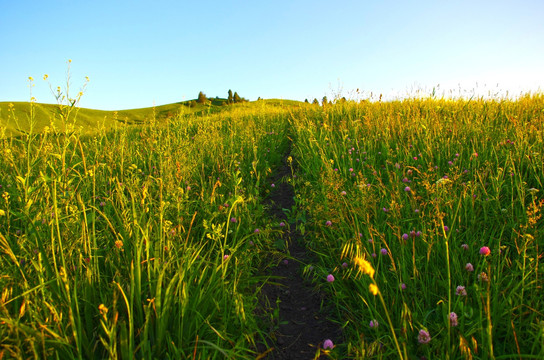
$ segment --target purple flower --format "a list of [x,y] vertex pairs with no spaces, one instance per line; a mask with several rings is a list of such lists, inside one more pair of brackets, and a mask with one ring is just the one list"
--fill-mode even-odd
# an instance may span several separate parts
[[343,262],[345,263],[342,263],[342,267],[345,268],[349,267],[348,266],[347,262]]
[[449,231],[449,227],[445,225],[444,227],[444,231],[447,232]]
[[284,265],[288,265],[288,259],[284,259],[283,261]]
[[[408,240],[409,236],[409,235],[405,233],[402,235],[402,239],[404,240]],[[414,233],[414,235],[415,237],[415,232],[414,232],[412,231],[411,234],[412,232]]]
[[402,283],[400,286],[401,290],[405,290],[407,287],[405,283]]
[[347,194],[346,191],[342,191],[340,194],[343,196],[345,196]]
[[280,227],[284,227],[285,225],[285,223],[284,222],[280,222],[279,225]]
[[271,187],[274,188],[275,186],[274,182],[273,184],[272,182]]
[[236,223],[237,221],[238,220],[234,217],[233,217],[229,220],[233,223]]
[[326,223],[326,226],[332,226],[332,221],[328,220]]
[[376,253],[372,253],[371,256],[375,258],[377,256]]
[[430,342],[431,341],[431,337],[428,331],[422,329],[419,331],[418,338],[418,342],[421,344],[426,344]]
[[449,314],[450,324],[453,328],[454,327],[458,325],[458,317],[456,313],[454,312],[452,312]]
[[327,277],[327,282],[334,282],[335,279],[333,275],[331,274],[330,273]]
[[465,269],[470,272],[473,272],[474,270],[474,268],[472,264],[471,263],[467,263],[465,266]]
[[408,186],[407,185],[404,189],[405,192],[410,192],[411,190],[412,189]]
[[228,253],[227,255],[226,253],[223,258],[223,260],[227,260],[229,257]]
[[420,237],[422,235],[421,231],[417,231],[415,235],[417,236],[415,237]]
[[488,256],[490,253],[491,252],[489,247],[485,246],[483,246],[482,248],[481,246],[479,253],[484,256]]
[[465,250],[468,250],[469,249],[469,245],[465,243],[460,246]]
[[378,321],[374,319],[375,320],[371,320],[369,324],[369,325],[371,328],[375,328],[379,326],[379,325]]
[[456,291],[456,295],[461,296],[467,296],[467,292],[465,288],[465,286],[463,286],[459,285],[458,287],[457,285]]
[[380,251],[382,255],[387,255],[388,253],[387,249],[383,248],[380,250]]
[[260,233],[260,231],[257,227],[254,231],[254,233]]
[[333,340],[327,339],[323,342],[323,349],[333,349],[334,345],[332,341]]

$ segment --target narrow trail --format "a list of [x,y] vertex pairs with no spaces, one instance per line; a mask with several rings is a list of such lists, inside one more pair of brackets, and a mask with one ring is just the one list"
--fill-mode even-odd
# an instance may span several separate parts
[[302,272],[305,265],[309,263],[311,255],[304,245],[304,238],[296,228],[296,223],[288,223],[288,218],[282,209],[291,209],[294,204],[294,189],[285,179],[291,176],[291,170],[287,161],[290,151],[284,156],[282,165],[276,172],[271,180],[275,185],[267,201],[271,217],[288,224],[282,236],[287,245],[285,260],[281,261],[268,275],[272,276],[272,281],[263,286],[261,293],[261,305],[269,316],[279,309],[279,319],[269,335],[270,339],[267,349],[259,349],[265,351],[267,356],[259,358],[280,360],[287,359],[324,359],[328,357],[318,354],[318,349],[322,349],[324,340],[330,339],[337,343],[341,337],[341,328],[327,319],[327,300],[324,294],[316,292],[309,281],[303,279]]

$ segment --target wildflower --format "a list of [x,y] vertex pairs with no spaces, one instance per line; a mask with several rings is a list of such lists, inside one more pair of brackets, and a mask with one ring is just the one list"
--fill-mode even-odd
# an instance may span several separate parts
[[370,263],[366,260],[360,257],[356,257],[354,261],[355,263],[358,267],[360,272],[361,272],[368,275],[372,278],[375,272],[375,271]]
[[479,253],[484,256],[488,256],[489,255],[491,251],[490,251],[489,247],[485,246],[483,246],[482,248],[481,246]]
[[29,81],[33,81],[34,80],[32,76],[30,76],[28,77]]
[[223,260],[227,260],[229,257],[228,253],[227,255],[226,253],[223,257]]
[[489,278],[487,274],[488,273],[483,272],[479,274],[478,275],[478,280],[484,282],[489,282]]
[[407,287],[405,283],[402,283],[400,286],[401,290],[406,290]]
[[[409,236],[409,235],[405,233],[402,235],[402,239],[404,240],[408,240]],[[415,232],[412,231],[411,233],[412,235],[412,232],[415,237]]]
[[460,246],[465,250],[468,250],[469,248],[468,244],[465,243]]
[[121,240],[117,240],[116,242],[115,240],[115,246],[119,249],[123,247],[123,242]]
[[257,227],[254,231],[254,233],[260,233],[260,231]]
[[331,274],[330,273],[327,277],[327,282],[334,282],[335,279],[333,275]]
[[453,328],[454,327],[458,325],[458,317],[456,313],[454,312],[452,312],[449,314],[450,324]]
[[48,76],[48,74],[44,74],[43,79],[43,80],[47,80]]
[[418,342],[421,344],[426,344],[430,342],[431,341],[431,337],[428,331],[422,329],[419,331],[418,338]]
[[108,309],[104,304],[100,304],[98,307],[99,310],[101,314],[105,316],[107,314],[108,310]]
[[343,196],[345,196],[347,194],[346,191],[342,191],[340,194]]
[[254,242],[251,240],[248,242],[250,246],[254,246]]
[[470,272],[473,272],[474,270],[474,268],[472,264],[471,263],[467,263],[465,266],[465,269]]
[[404,188],[405,193],[406,192],[410,192],[411,190],[411,188],[407,186]]
[[348,263],[347,262],[343,262],[342,264],[342,268],[347,268],[348,267]]
[[333,349],[334,345],[332,341],[333,340],[327,339],[326,339],[323,344],[323,348],[326,349]]
[[371,320],[369,324],[370,327],[373,328],[378,327],[379,325],[378,321],[374,319],[375,320]]
[[456,295],[461,296],[467,296],[467,292],[465,286],[458,285],[456,289]]
[[373,284],[370,284],[369,287],[369,291],[372,295],[376,296],[378,293],[378,289],[377,285]]
[[283,261],[284,265],[288,265],[288,259],[284,259]]
[[326,226],[332,226],[332,221],[328,220],[326,223]]
[[284,222],[280,222],[279,225],[280,227],[284,227],[285,225],[285,223]]
[[380,253],[383,255],[387,255],[388,253],[387,249],[383,248],[380,250]]
[[274,188],[275,186],[274,182],[273,184],[272,182],[271,187]]
[[349,168],[349,171],[352,172],[355,170],[353,168]]
[[449,227],[445,225],[443,229],[444,229],[444,232],[448,232],[449,231]]
[[4,210],[0,209],[0,216],[5,216],[5,214],[6,214]]

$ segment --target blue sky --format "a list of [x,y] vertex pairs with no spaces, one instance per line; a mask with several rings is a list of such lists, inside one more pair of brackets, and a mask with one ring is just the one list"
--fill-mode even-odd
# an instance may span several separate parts
[[500,1],[440,1],[320,1],[227,1],[141,1],[93,0],[50,1],[0,0],[0,101],[29,101],[28,76],[34,77],[33,95],[40,102],[55,102],[47,83],[41,79],[46,73],[53,88],[66,85],[67,60],[71,59],[71,90],[76,94],[88,75],[90,80],[80,104],[84,107],[113,110],[159,105],[196,98],[200,90],[210,97],[226,97],[229,88],[252,101],[261,98],[308,99],[340,96],[364,98],[381,93],[389,97],[401,97],[419,90],[428,93],[440,83],[439,92],[462,94],[508,91],[512,95],[525,91],[544,90],[544,0]]

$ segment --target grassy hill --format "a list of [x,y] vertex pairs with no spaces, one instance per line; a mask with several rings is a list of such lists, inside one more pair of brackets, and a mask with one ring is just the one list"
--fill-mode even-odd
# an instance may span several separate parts
[[140,125],[152,120],[161,122],[177,116],[202,115],[219,112],[241,107],[252,107],[258,104],[269,106],[299,106],[304,103],[291,100],[271,99],[248,102],[227,106],[225,98],[213,98],[207,105],[199,104],[192,100],[153,107],[140,108],[114,111],[108,111],[74,107],[74,108],[65,107],[62,111],[59,105],[51,104],[34,103],[31,116],[31,104],[27,102],[0,102],[0,134],[4,133],[7,136],[19,135],[24,132],[28,132],[30,128],[30,118],[34,119],[33,132],[41,132],[46,127],[62,130],[64,126],[61,113],[71,122],[75,120],[76,129],[81,126],[83,133],[92,133],[100,129],[110,129],[122,125]]

